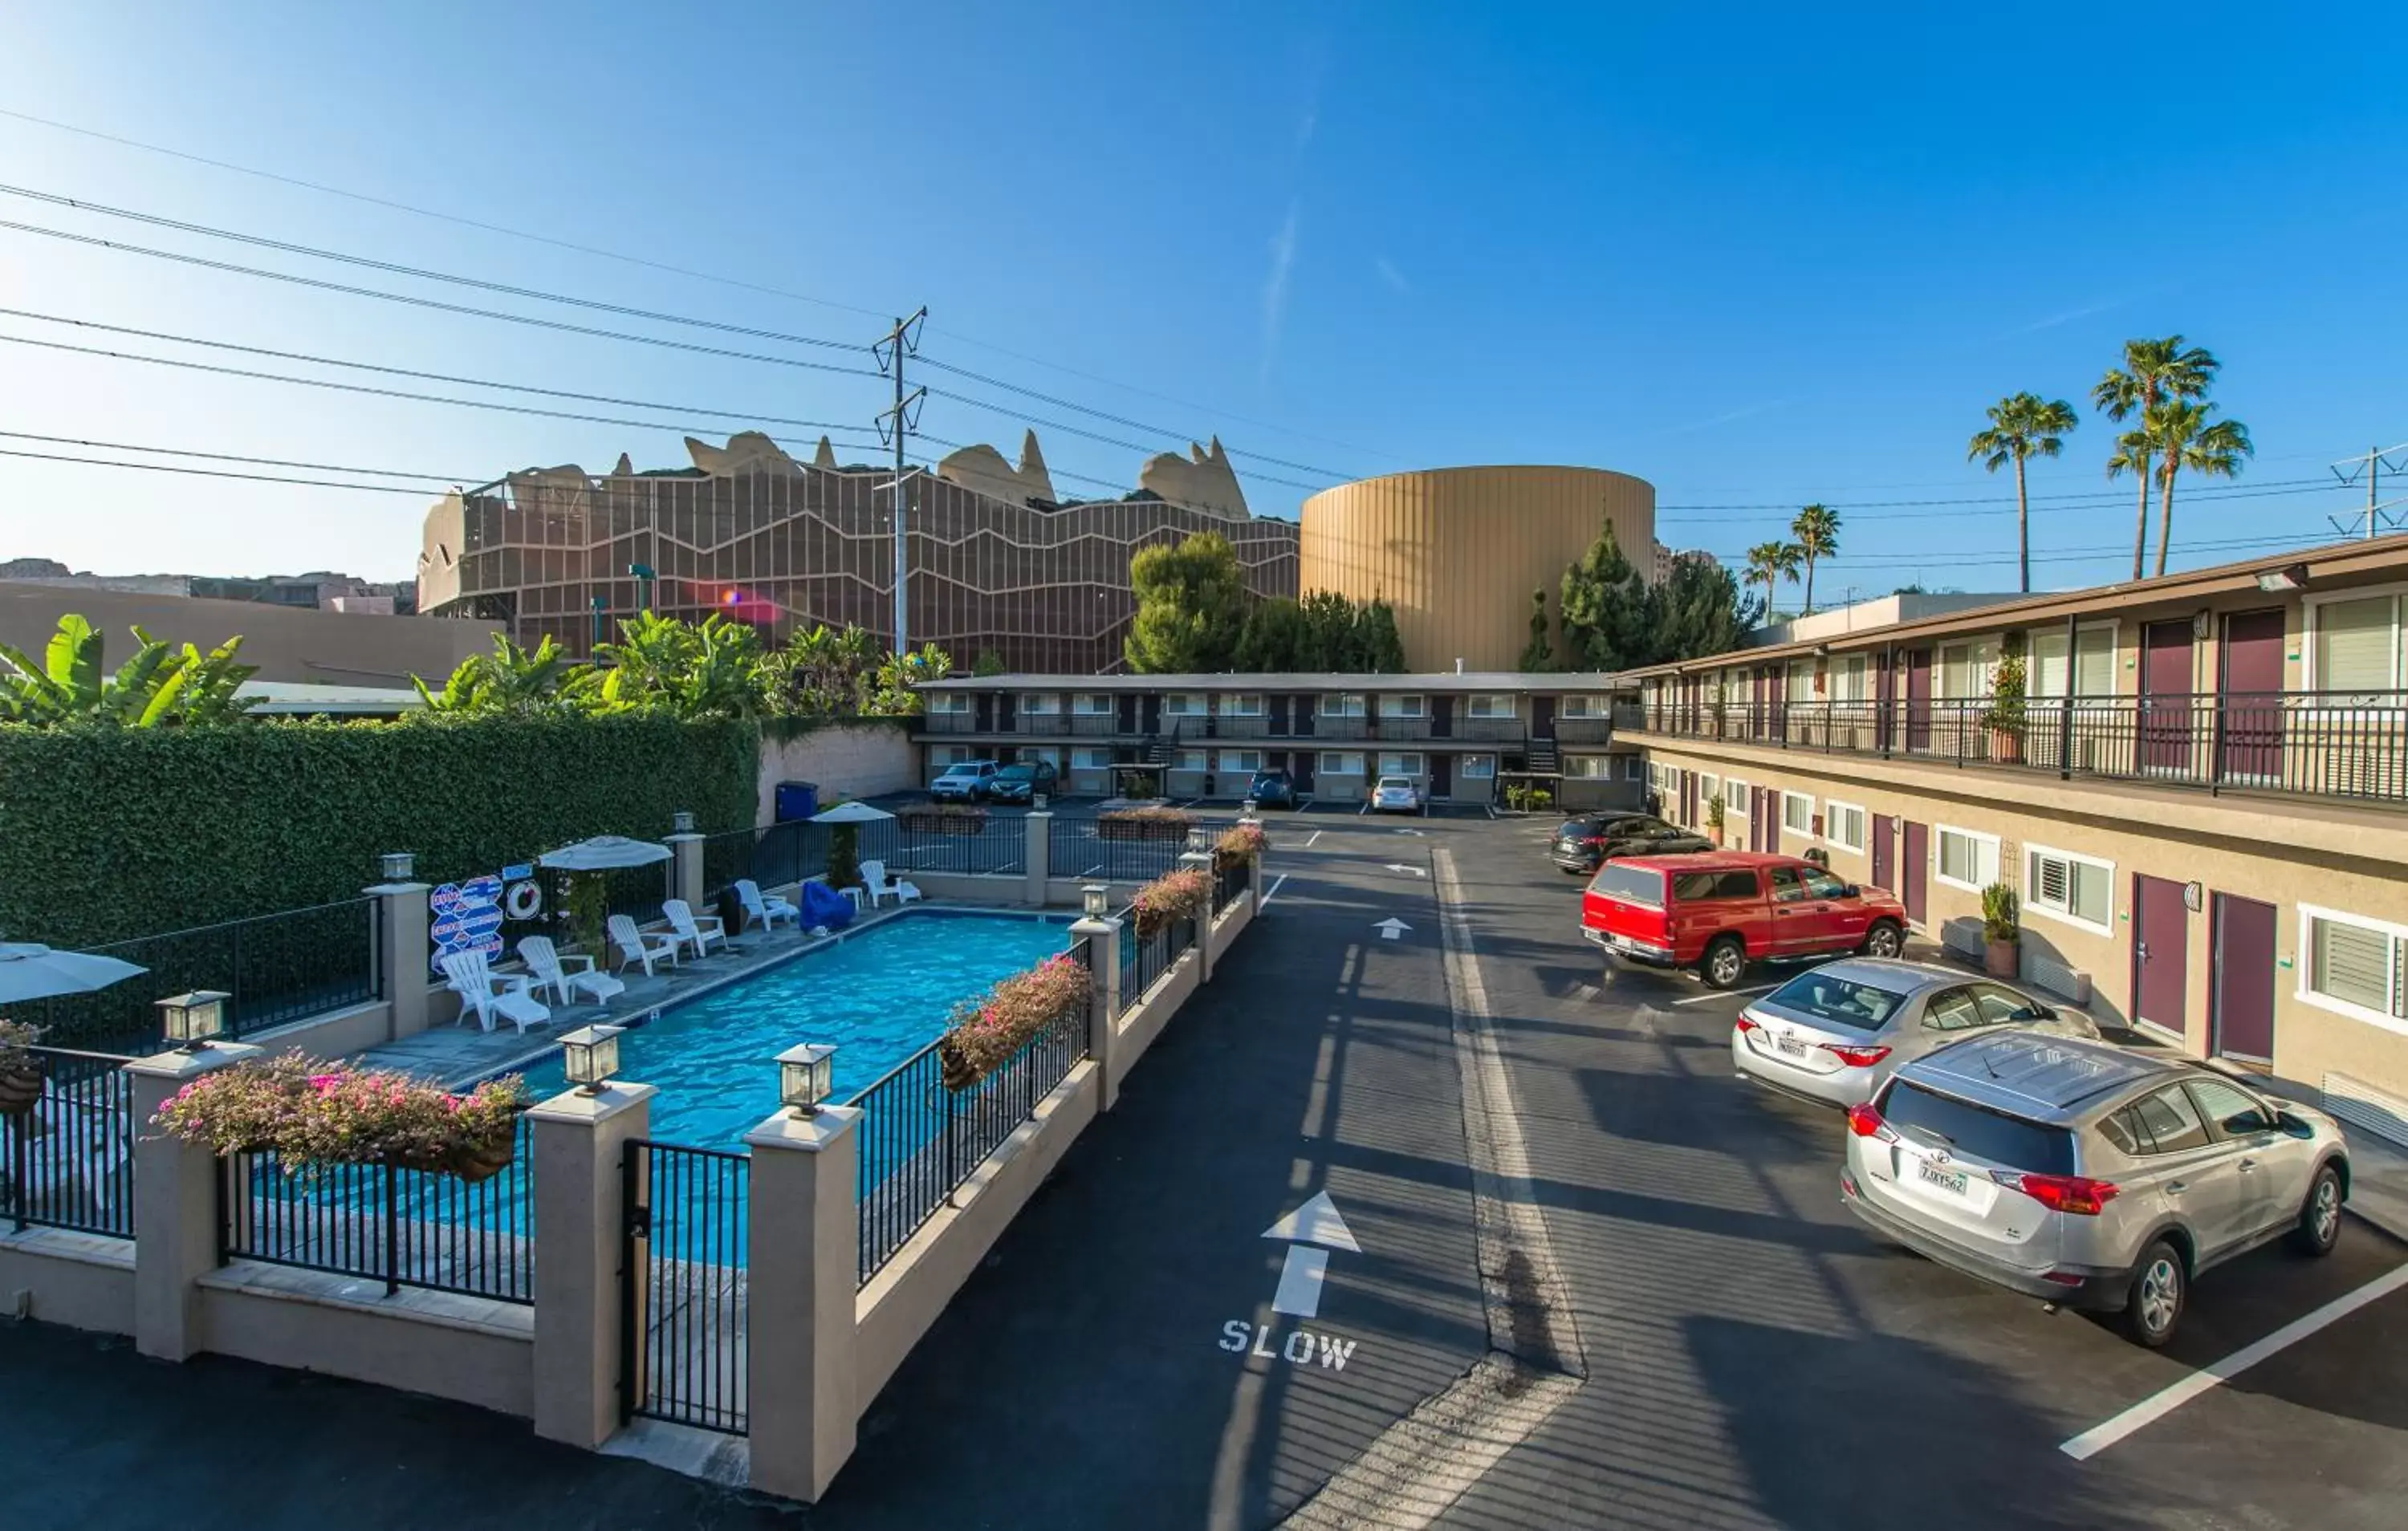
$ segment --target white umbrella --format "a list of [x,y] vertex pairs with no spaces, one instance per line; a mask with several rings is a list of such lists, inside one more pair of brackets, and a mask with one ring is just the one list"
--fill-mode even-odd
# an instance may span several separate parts
[[824,823],[859,823],[893,820],[896,815],[856,800],[842,803],[812,816],[810,822]]
[[119,959],[84,952],[58,951],[38,943],[0,943],[0,1004],[99,990],[148,970]]
[[573,871],[594,871],[651,865],[670,860],[673,852],[664,844],[614,836],[598,836],[541,855],[538,864],[548,868]]

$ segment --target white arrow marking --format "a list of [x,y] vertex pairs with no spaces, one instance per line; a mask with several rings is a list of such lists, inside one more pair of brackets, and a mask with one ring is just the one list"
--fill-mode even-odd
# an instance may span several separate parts
[[1426,832],[1416,829],[1402,827],[1397,827],[1393,832],[1401,835],[1422,837],[1426,836]]
[[1362,1251],[1327,1193],[1323,1191],[1273,1223],[1261,1237],[1358,1252]]
[[1293,1244],[1288,1248],[1272,1305],[1273,1312],[1304,1319],[1316,1317],[1329,1254],[1322,1249]]
[[1381,932],[1383,940],[1398,940],[1402,934],[1413,928],[1394,916],[1376,923],[1373,927]]
[[1400,864],[1385,864],[1385,869],[1426,879],[1428,874],[1425,869]]

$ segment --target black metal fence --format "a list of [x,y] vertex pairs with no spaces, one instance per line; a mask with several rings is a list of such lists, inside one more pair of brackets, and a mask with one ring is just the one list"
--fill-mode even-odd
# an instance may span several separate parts
[[1197,921],[1191,917],[1176,917],[1150,937],[1139,937],[1134,905],[1122,911],[1120,1011],[1125,1015],[1136,1007],[1143,996],[1197,940]]
[[135,1178],[133,1150],[137,1125],[134,1116],[132,1079],[122,1070],[127,1056],[38,1046],[32,1050],[42,1077],[42,1093],[28,1110],[0,1115],[0,1136],[6,1136],[6,1162],[0,1162],[0,1214],[17,1232],[36,1224],[126,1238],[133,1236]]
[[[930,1044],[856,1095],[850,1103],[862,1109],[858,1206],[861,1285],[866,1285],[968,1178],[1034,1110],[1088,1052],[1088,1013],[1079,1008],[1048,1023],[1013,1058],[973,1086],[956,1092],[943,1085],[939,1044]],[[1083,962],[1087,947],[1082,943],[1073,949]]]
[[[1052,877],[1142,883],[1175,869],[1188,847],[1187,832],[1175,826],[1167,833],[1148,825],[1105,821],[1095,815],[1055,813],[1049,830],[1049,870]],[[1196,819],[1195,823],[1208,845],[1236,821]]]
[[520,1119],[513,1162],[496,1176],[473,1183],[448,1173],[408,1169],[390,1164],[286,1164],[276,1152],[230,1155],[220,1167],[220,1262],[241,1258],[381,1281],[389,1295],[407,1285],[527,1305],[534,1301],[533,1164],[530,1123]]
[[1253,864],[1251,860],[1239,860],[1232,862],[1215,865],[1213,910],[1216,916],[1246,894],[1252,884]]
[[36,1023],[50,1045],[136,1052],[154,1052],[163,1036],[156,1001],[197,989],[226,992],[226,1032],[237,1038],[303,1017],[376,998],[380,992],[382,959],[376,898],[364,897],[129,940],[89,949],[144,968],[144,973],[93,993],[36,1000],[11,1009],[13,1018]]
[[2408,694],[2254,693],[2037,698],[2003,705],[1987,698],[1833,702],[1768,701],[1741,703],[1668,701],[1649,705],[1636,723],[1653,733],[1821,752],[1914,757],[2054,773],[2057,776],[2128,780],[2223,791],[2251,790],[2386,802],[2408,802]]
[[748,1431],[746,1275],[750,1159],[741,1152],[640,1140],[627,1143],[622,1164],[626,1221],[622,1256],[622,1413],[734,1434]]

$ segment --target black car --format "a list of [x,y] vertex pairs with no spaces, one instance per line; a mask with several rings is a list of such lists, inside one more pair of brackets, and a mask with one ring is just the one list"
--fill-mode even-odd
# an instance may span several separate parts
[[1293,777],[1286,768],[1264,768],[1254,773],[1246,795],[1259,807],[1294,809],[1298,807],[1299,798]]
[[1550,860],[1564,872],[1590,876],[1608,857],[1705,851],[1715,848],[1707,837],[1671,825],[1657,817],[1623,811],[1593,813],[1568,820],[1559,826],[1550,843]]
[[1039,760],[1005,766],[988,781],[987,794],[992,802],[1028,804],[1038,793],[1053,794],[1059,775],[1054,765]]

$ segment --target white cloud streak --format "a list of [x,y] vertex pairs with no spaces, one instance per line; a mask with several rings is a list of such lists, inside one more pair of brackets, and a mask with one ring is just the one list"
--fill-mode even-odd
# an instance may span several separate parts
[[1291,276],[1297,253],[1300,201],[1292,197],[1280,228],[1269,243],[1270,263],[1262,292],[1263,327],[1262,373],[1267,379],[1277,358],[1289,296]]
[[1383,282],[1394,292],[1401,294],[1411,292],[1410,284],[1405,277],[1388,258],[1382,256],[1375,259],[1375,270]]

